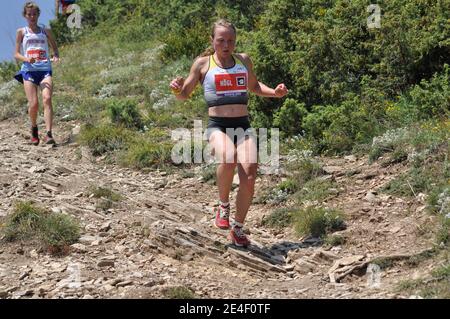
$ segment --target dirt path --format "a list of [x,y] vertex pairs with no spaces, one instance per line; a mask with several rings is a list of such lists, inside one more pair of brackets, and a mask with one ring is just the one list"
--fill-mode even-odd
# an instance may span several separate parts
[[[77,218],[84,227],[80,241],[66,257],[53,257],[28,244],[14,243],[2,243],[0,247],[0,298],[163,298],[168,287],[187,286],[202,298],[390,298],[403,297],[392,291],[398,281],[420,275],[427,271],[428,264],[421,264],[420,269],[395,265],[387,270],[366,273],[369,262],[377,256],[412,255],[431,247],[431,239],[418,235],[418,228],[428,217],[419,198],[409,201],[376,193],[377,189],[404,169],[401,164],[382,168],[378,164],[368,165],[367,158],[358,159],[354,157],[323,159],[330,179],[334,179],[338,185],[336,193],[326,201],[328,206],[340,208],[346,212],[348,228],[340,234],[348,240],[344,245],[326,249],[313,240],[301,240],[288,229],[282,232],[264,228],[259,221],[270,212],[271,206],[253,205],[249,214],[248,223],[254,245],[248,249],[239,249],[229,244],[226,238],[227,232],[212,227],[212,207],[216,198],[215,187],[199,181],[200,173],[185,179],[181,174],[169,175],[165,172],[140,172],[122,168],[91,157],[88,151],[74,142],[70,132],[77,124],[72,122],[60,123],[55,131],[59,147],[33,147],[27,144],[27,125],[23,118],[16,118],[0,122],[0,196],[0,217],[11,212],[15,200],[33,200],[57,213],[67,213]],[[107,210],[100,209],[98,199],[89,196],[88,188],[92,186],[109,186],[123,197],[120,203]],[[268,183],[267,176],[257,182],[259,189]],[[339,282],[331,282],[330,269]]]

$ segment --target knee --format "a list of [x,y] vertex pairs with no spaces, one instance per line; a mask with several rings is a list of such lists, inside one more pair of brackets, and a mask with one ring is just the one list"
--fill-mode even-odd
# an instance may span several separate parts
[[50,95],[46,95],[44,96],[43,97],[43,104],[48,107],[48,106],[52,106],[51,105],[52,100]]
[[37,100],[32,100],[28,101],[28,104],[29,110],[34,110],[32,111],[38,110],[38,100],[36,99]]
[[236,163],[223,163],[219,164],[223,170],[228,171],[234,171],[234,170],[236,167]]
[[218,159],[221,164],[235,168],[236,166],[235,154],[233,150],[232,152],[231,150],[229,151],[224,151],[219,154],[216,155],[218,155]]
[[251,165],[251,167],[244,173],[240,175],[240,187],[242,187],[252,192],[253,192],[256,180],[256,175],[257,170],[256,165]]

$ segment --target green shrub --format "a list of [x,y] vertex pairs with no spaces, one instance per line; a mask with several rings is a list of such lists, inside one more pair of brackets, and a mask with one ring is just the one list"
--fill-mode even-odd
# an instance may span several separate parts
[[420,192],[425,193],[433,193],[434,189],[439,189],[448,184],[448,178],[450,178],[450,170],[446,162],[434,161],[420,167],[412,167],[408,172],[404,173],[384,186],[381,190],[386,193],[399,196],[413,197],[417,196]]
[[439,153],[438,148],[448,148],[447,142],[449,135],[449,121],[435,120],[430,120],[422,122],[406,127],[388,130],[382,135],[373,138],[371,147],[369,153],[369,161],[372,162],[376,160],[385,153],[390,153],[391,161],[398,161],[405,158],[405,154],[412,160],[414,165],[421,166],[424,159],[432,154]]
[[450,220],[449,213],[446,214],[448,215],[440,216],[440,223],[437,230],[436,237],[436,244],[442,246],[442,245],[448,247],[450,243]]
[[376,108],[376,102],[371,105],[367,105],[362,98],[349,94],[343,102],[339,105],[315,106],[312,111],[304,118],[303,125],[309,137],[315,140],[315,144],[319,146],[319,151],[337,154],[348,152],[352,150],[355,144],[366,143],[379,132],[378,118],[381,115],[375,112],[370,108]]
[[[59,45],[68,44],[72,43],[78,40],[82,34],[81,31],[76,28],[69,28],[67,25],[67,16],[60,15],[57,19],[50,20],[50,26],[53,34],[56,40]],[[82,27],[84,22],[82,21]]]
[[203,165],[202,168],[201,172],[202,180],[205,184],[206,183],[214,185],[216,184],[216,175],[217,165],[213,163],[208,165]]
[[116,202],[122,199],[121,195],[114,191],[109,187],[94,186],[90,186],[88,190],[89,193],[93,195],[93,197],[98,198],[103,198]]
[[303,203],[307,201],[317,201],[321,202],[331,195],[330,189],[336,185],[332,182],[325,180],[315,179],[307,181],[295,195],[298,203]]
[[439,213],[444,215],[450,213],[450,187],[442,183],[442,186],[433,188],[429,195],[427,199],[428,207],[432,213]]
[[284,102],[281,108],[276,112],[274,116],[273,123],[275,127],[279,128],[283,135],[292,136],[298,134],[302,132],[302,119],[306,116],[307,112],[304,103],[299,103],[293,99],[288,98]]
[[184,56],[193,59],[201,54],[207,47],[209,40],[209,26],[204,23],[206,22],[196,22],[191,28],[178,30],[178,32],[170,32],[164,39],[165,45],[160,55],[161,60],[165,63],[178,59]]
[[296,185],[296,189],[300,189],[304,183],[308,181],[316,178],[324,174],[322,167],[323,165],[312,156],[312,152],[308,150],[299,150],[295,149],[290,151],[286,157],[287,162],[286,164],[286,168],[292,175],[290,178],[290,180],[294,181]]
[[2,61],[4,62],[0,62],[0,79],[3,81],[10,81],[12,80],[14,75],[19,68],[18,67],[15,63],[7,61]]
[[9,241],[22,240],[38,240],[43,244],[51,251],[55,253],[59,253],[78,240],[80,233],[80,227],[78,222],[70,216],[51,213],[44,209],[37,206],[31,202],[18,202],[15,206],[14,211],[11,215],[7,216],[4,228],[5,239]]
[[53,247],[64,247],[72,244],[76,242],[80,236],[80,228],[77,222],[71,217],[67,215],[62,215],[50,214],[41,221],[41,235],[40,233],[41,238],[48,246]]
[[314,237],[322,237],[327,234],[336,231],[345,229],[345,224],[341,212],[337,210],[328,209],[324,208],[318,208],[310,206],[304,209],[301,209],[295,213],[294,218],[294,225],[296,230],[299,235],[310,235]]
[[124,148],[130,140],[134,138],[134,134],[131,132],[119,126],[111,126],[101,125],[97,127],[91,126],[85,126],[82,130],[80,135],[80,139],[81,143],[88,146],[94,156],[99,156],[104,154],[110,152]]
[[161,168],[172,164],[171,153],[173,146],[172,142],[159,142],[143,139],[145,138],[140,138],[132,143],[122,155],[120,161],[122,165],[139,169],[146,168]]
[[196,296],[192,290],[184,286],[180,286],[176,287],[172,287],[164,291],[164,294],[166,298],[171,299],[196,299]]
[[283,228],[287,227],[291,225],[293,221],[293,216],[294,210],[285,208],[280,208],[282,209],[277,209],[268,216],[263,218],[262,222],[262,225],[273,228]]
[[13,213],[7,217],[5,224],[4,232],[6,240],[11,241],[23,239],[29,239],[33,237],[39,229],[41,225],[41,221],[47,213],[44,209],[36,206],[31,202],[19,202],[15,204]]
[[345,244],[346,240],[345,237],[338,235],[327,235],[324,240],[325,244],[332,246],[337,246]]
[[372,162],[376,160],[380,157],[385,153],[392,152],[398,148],[404,148],[407,140],[409,139],[410,133],[406,128],[397,128],[399,129],[390,130],[386,131],[383,135],[373,138],[372,145],[371,149],[369,153],[369,161]]
[[120,100],[112,99],[107,105],[107,110],[110,117],[111,122],[128,128],[134,128],[141,129],[143,126],[142,119],[138,109],[138,105],[135,101],[127,99],[128,100]]
[[426,120],[434,118],[447,119],[450,117],[450,86],[449,82],[450,76],[450,66],[446,63],[441,73],[435,73],[433,77],[429,80],[424,79],[418,84],[413,86],[406,94],[402,95],[397,104],[395,109],[391,113],[391,117],[400,119],[397,121],[409,124],[417,121]]
[[298,189],[299,186],[297,182],[294,180],[290,178],[288,178],[288,179],[280,183],[276,188],[286,193],[291,194],[295,193]]

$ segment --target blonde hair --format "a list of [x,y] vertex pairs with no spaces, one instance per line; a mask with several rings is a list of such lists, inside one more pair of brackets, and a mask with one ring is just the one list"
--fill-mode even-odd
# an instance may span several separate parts
[[33,1],[29,1],[27,2],[26,2],[23,8],[23,13],[22,13],[25,18],[26,14],[26,10],[29,9],[36,9],[37,11],[38,17],[40,14],[40,9],[38,5],[34,2]]
[[215,31],[217,27],[225,27],[233,30],[235,34],[236,35],[237,35],[237,31],[235,26],[230,22],[225,19],[220,19],[214,23],[211,32],[211,36],[213,39],[215,35]]
[[[225,27],[233,30],[234,33],[237,37],[237,32],[236,27],[232,23],[225,19],[218,19],[213,25],[211,31],[211,38],[214,38],[215,36],[215,32],[217,27]],[[198,56],[201,57],[208,56],[214,54],[215,52],[214,48],[213,48],[210,46],[202,53]]]

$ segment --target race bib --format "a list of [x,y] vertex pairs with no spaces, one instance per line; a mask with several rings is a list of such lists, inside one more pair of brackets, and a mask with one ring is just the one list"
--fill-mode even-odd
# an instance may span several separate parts
[[247,73],[226,74],[215,74],[216,95],[234,95],[247,92]]
[[27,57],[36,59],[36,61],[46,61],[47,59],[46,51],[45,50],[37,49],[31,49],[27,51]]

